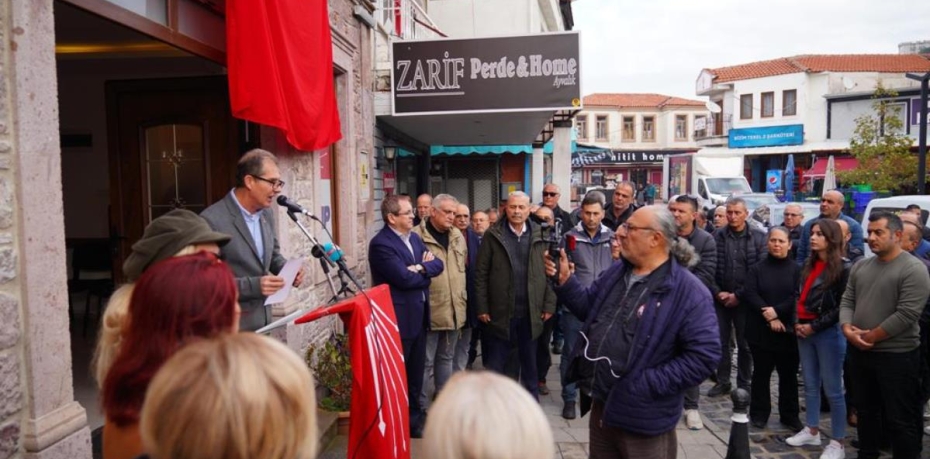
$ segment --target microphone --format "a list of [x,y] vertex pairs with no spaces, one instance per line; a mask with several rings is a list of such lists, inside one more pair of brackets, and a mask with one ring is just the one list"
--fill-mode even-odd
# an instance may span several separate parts
[[332,262],[336,263],[340,262],[343,258],[343,253],[341,249],[337,246],[328,242],[322,245],[323,255]]
[[573,252],[575,251],[577,243],[576,237],[572,234],[568,234],[565,236],[566,244],[566,252],[569,260],[571,263],[573,256]]
[[297,213],[304,214],[312,218],[316,218],[310,211],[303,208],[303,207],[287,198],[285,195],[279,195],[277,198],[277,203],[281,206],[287,208],[289,213]]

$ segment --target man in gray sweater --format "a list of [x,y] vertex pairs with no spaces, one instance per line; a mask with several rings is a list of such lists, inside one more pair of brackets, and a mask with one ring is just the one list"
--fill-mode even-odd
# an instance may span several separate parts
[[[878,459],[882,432],[889,432],[895,459],[917,459],[920,455],[922,444],[922,430],[919,361],[920,357],[918,320],[930,293],[930,276],[922,263],[902,250],[901,245],[903,227],[900,218],[890,213],[880,212],[870,215],[868,227],[868,245],[876,257],[863,260],[853,266],[841,304],[840,319],[845,337],[853,347],[849,352],[851,380],[856,386],[855,393],[863,395],[854,402],[858,409],[858,428],[860,443],[859,459]],[[882,419],[889,424],[882,426]]]

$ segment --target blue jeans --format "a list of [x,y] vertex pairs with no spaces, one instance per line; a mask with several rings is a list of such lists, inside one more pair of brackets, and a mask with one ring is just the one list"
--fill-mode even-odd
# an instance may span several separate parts
[[800,358],[804,383],[806,410],[806,426],[818,428],[821,404],[820,393],[821,382],[831,407],[832,439],[841,440],[846,436],[847,411],[843,392],[842,373],[846,349],[846,341],[837,324],[798,341]]
[[567,310],[563,310],[559,324],[563,332],[563,349],[559,366],[562,388],[561,396],[564,403],[574,403],[577,399],[577,384],[567,382],[567,374],[573,349],[578,337],[583,324],[580,320]]
[[459,330],[447,330],[445,331],[428,331],[426,338],[426,354],[424,372],[424,382],[420,397],[421,405],[427,408],[430,404],[430,398],[428,393],[430,378],[432,378],[436,396],[453,373],[455,352]]

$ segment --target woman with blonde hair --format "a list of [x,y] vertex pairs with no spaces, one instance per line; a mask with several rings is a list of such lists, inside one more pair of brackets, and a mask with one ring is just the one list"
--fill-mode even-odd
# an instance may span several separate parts
[[424,457],[450,459],[552,459],[555,454],[555,445],[551,427],[539,404],[525,389],[509,378],[490,372],[457,372],[447,383],[430,409],[424,433]]
[[223,335],[188,345],[169,359],[153,379],[145,399],[141,417],[141,432],[144,450],[151,459],[312,459],[316,457],[318,437],[313,379],[307,367],[291,349],[274,339],[249,333]]
[[123,285],[112,294],[107,304],[101,323],[101,328],[92,365],[95,378],[101,388],[112,363],[117,356],[133,290],[134,283],[150,265],[167,258],[188,255],[203,251],[219,254],[219,247],[226,244],[230,239],[229,235],[213,231],[205,220],[193,212],[183,209],[175,209],[155,219],[146,227],[142,238],[132,246],[132,252],[123,264],[123,274],[129,283]]

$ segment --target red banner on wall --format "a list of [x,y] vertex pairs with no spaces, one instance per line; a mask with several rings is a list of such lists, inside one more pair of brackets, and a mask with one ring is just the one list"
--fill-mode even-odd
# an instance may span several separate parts
[[312,151],[327,147],[341,138],[340,124],[335,92],[330,27],[327,0],[228,0],[226,16],[228,78],[232,111],[236,117],[279,128],[284,132],[289,143],[300,150]]

